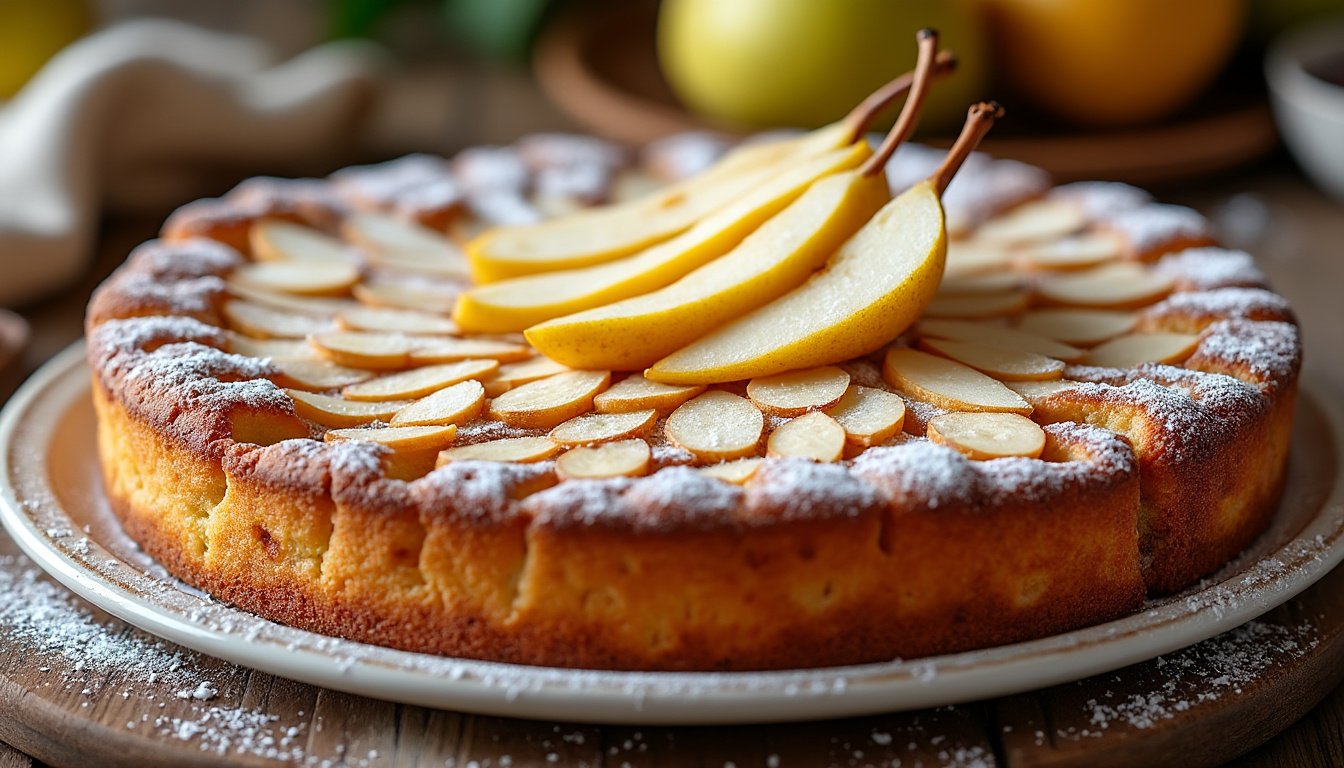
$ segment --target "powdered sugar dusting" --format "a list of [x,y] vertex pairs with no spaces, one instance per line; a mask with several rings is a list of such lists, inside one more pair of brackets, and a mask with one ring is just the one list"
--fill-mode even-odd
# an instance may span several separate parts
[[1252,256],[1245,252],[1213,247],[1186,249],[1163,256],[1154,267],[1155,273],[1174,279],[1177,291],[1191,291],[1230,287],[1265,287],[1268,278],[1255,266]]
[[[1039,168],[1015,161],[995,159],[983,153],[975,152],[968,157],[942,197],[944,207],[949,218],[967,226],[975,226],[1007,208],[1043,194],[1050,188],[1049,174]],[[893,194],[901,192],[927,177],[936,169],[946,155],[946,150],[907,143],[901,145],[887,165],[886,171]]]
[[1090,221],[1103,221],[1118,213],[1138,208],[1152,202],[1152,196],[1146,191],[1134,186],[1118,182],[1100,181],[1085,181],[1062,185],[1051,190],[1048,197],[1078,206]]
[[1198,319],[1240,318],[1258,320],[1287,320],[1292,318],[1292,310],[1286,299],[1270,291],[1256,288],[1220,288],[1218,289],[1174,294],[1163,301],[1144,310],[1143,316],[1146,323],[1157,324],[1192,317]]
[[1140,255],[1167,248],[1182,241],[1208,238],[1210,234],[1207,220],[1195,210],[1185,207],[1166,204],[1150,204],[1116,213],[1106,219],[1105,226],[1125,237],[1133,251]]
[[1193,367],[1215,367],[1276,391],[1294,378],[1301,364],[1301,347],[1300,332],[1296,325],[1283,322],[1258,322],[1243,320],[1223,320],[1209,326],[1196,351],[1186,365]]

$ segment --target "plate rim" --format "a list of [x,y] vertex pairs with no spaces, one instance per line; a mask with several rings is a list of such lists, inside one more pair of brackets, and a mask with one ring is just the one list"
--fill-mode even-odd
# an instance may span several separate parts
[[[87,398],[90,384],[81,340],[55,356],[29,378],[0,413],[0,522],[23,552],[54,579],[89,602],[141,630],[216,658],[314,685],[384,700],[491,715],[627,725],[738,724],[823,719],[934,707],[1019,693],[1097,675],[1192,645],[1250,621],[1308,588],[1344,559],[1344,473],[1339,474],[1317,512],[1293,538],[1237,573],[1185,597],[1103,624],[1032,641],[936,657],[844,667],[758,672],[625,672],[538,667],[432,656],[359,643],[287,627],[204,597],[202,604],[233,619],[226,630],[206,625],[118,582],[57,544],[24,509],[37,500],[19,497],[14,442],[19,429],[43,407],[62,417]],[[1313,376],[1303,376],[1301,391],[1325,417],[1322,427],[1341,457],[1344,417],[1336,401],[1316,394],[1330,388]],[[138,579],[158,579],[119,559],[119,566]],[[1299,550],[1293,567],[1256,571],[1261,564],[1293,562],[1293,548]],[[46,450],[17,462],[46,467]],[[158,584],[186,597],[188,587],[159,579]],[[1234,600],[1219,600],[1219,594],[1241,584]],[[1137,623],[1140,632],[1119,629]],[[97,551],[110,554],[90,538]]]

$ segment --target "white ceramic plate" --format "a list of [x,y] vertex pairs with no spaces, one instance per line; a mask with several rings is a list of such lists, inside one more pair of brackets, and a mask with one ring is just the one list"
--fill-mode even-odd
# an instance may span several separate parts
[[1286,601],[1316,581],[1344,557],[1344,502],[1337,435],[1344,435],[1338,407],[1305,391],[1300,399],[1290,475],[1281,510],[1272,529],[1225,571],[1183,595],[1153,603],[1133,616],[1073,633],[986,650],[925,659],[839,668],[757,673],[631,673],[567,670],[459,660],[398,651],[323,636],[276,624],[213,600],[175,580],[147,558],[121,530],[106,503],[98,476],[94,419],[82,346],[75,346],[51,361],[24,386],[0,415],[0,519],[22,549],[57,580],[101,608],[138,627],[182,645],[236,663],[316,685],[388,700],[478,713],[572,721],[638,724],[716,724],[829,718],[944,705],[1035,689],[1112,670],[1199,642],[1241,624]]

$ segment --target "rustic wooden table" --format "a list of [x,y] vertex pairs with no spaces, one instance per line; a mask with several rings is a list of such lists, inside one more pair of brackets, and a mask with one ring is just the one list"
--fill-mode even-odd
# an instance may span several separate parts
[[[1344,637],[1344,572],[1337,572],[1296,600],[1256,622],[1249,631],[1230,633],[1189,650],[1082,684],[937,711],[798,725],[731,728],[611,728],[530,722],[438,712],[366,700],[266,676],[160,644],[45,584],[28,581],[29,566],[0,533],[0,600],[46,600],[51,621],[75,622],[76,631],[56,645],[0,608],[0,662],[0,736],[29,750],[29,755],[0,743],[0,768],[53,764],[265,764],[267,751],[292,763],[319,765],[625,765],[1006,765],[1019,766],[1181,764],[1188,768],[1239,755],[1234,766],[1344,766]],[[1309,370],[1327,383],[1326,397],[1344,394],[1344,301],[1344,259],[1336,255],[1344,238],[1344,207],[1311,190],[1285,163],[1277,162],[1219,183],[1166,192],[1164,198],[1194,205],[1211,215],[1232,242],[1255,250],[1279,290],[1295,302],[1306,330]],[[137,243],[156,229],[151,220],[114,220],[105,225],[95,266],[84,281],[58,296],[23,309],[34,335],[20,359],[0,371],[0,404],[28,373],[80,336],[83,309],[91,289]],[[168,659],[211,680],[218,697],[203,701],[180,695],[181,680],[130,679],[125,668],[86,668],[80,649],[119,642]],[[124,658],[124,649],[98,659]]]

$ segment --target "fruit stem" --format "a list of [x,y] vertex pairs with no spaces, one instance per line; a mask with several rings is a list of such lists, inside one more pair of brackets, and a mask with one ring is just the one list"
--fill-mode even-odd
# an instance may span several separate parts
[[[859,140],[879,113],[910,89],[915,77],[915,71],[905,73],[890,81],[868,96],[848,113],[842,122],[849,128],[847,143],[851,144]],[[932,70],[932,76],[936,81],[954,72],[958,63],[955,55],[949,51],[941,51],[936,56]]]
[[912,76],[911,90],[894,125],[887,134],[877,152],[867,159],[858,171],[861,176],[872,176],[880,173],[896,149],[914,130],[931,81],[932,66],[937,54],[938,33],[929,27],[917,31],[918,55],[916,66]]
[[942,163],[929,178],[940,198],[966,159],[976,148],[995,122],[1004,115],[1004,110],[996,101],[977,103],[970,108],[967,120],[961,132]]

